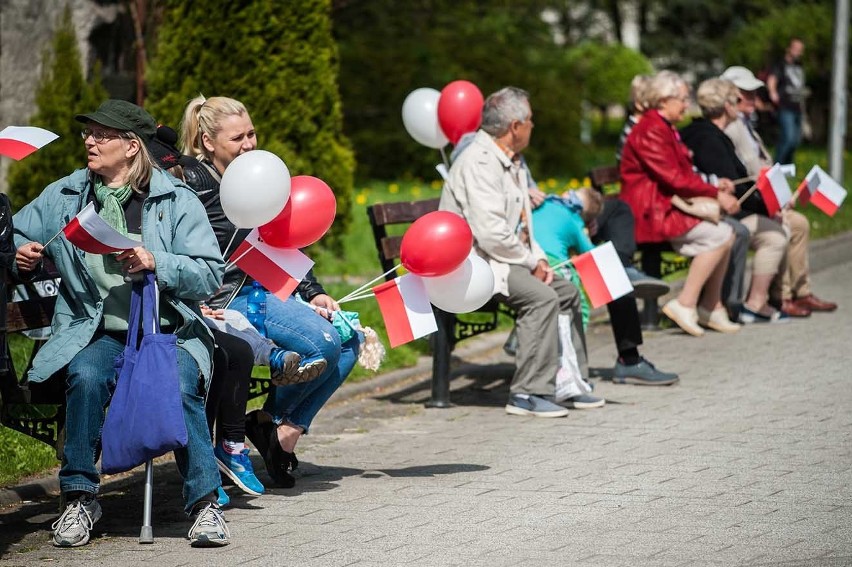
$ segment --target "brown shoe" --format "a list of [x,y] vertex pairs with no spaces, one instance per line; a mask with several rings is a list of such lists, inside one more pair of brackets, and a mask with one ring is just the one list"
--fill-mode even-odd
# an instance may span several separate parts
[[837,304],[832,302],[824,301],[818,298],[815,295],[811,294],[801,298],[797,298],[795,301],[796,305],[812,311],[816,311],[829,312],[837,309]]
[[791,317],[800,317],[802,318],[811,316],[811,310],[799,305],[793,300],[784,300],[781,304],[780,310],[784,313]]

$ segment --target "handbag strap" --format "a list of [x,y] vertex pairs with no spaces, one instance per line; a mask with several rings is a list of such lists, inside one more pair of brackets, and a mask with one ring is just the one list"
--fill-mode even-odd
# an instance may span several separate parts
[[155,273],[151,271],[145,270],[144,275],[142,294],[142,312],[143,336],[160,333],[160,323],[158,309],[158,292]]

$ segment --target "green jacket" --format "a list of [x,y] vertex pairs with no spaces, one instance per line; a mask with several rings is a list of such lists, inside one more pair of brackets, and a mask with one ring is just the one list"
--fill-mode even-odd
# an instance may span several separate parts
[[[186,350],[196,361],[206,380],[210,378],[213,341],[209,330],[200,317],[198,302],[212,295],[222,283],[224,264],[217,242],[203,207],[193,192],[186,185],[159,170],[154,170],[149,188],[149,194],[143,203],[142,238],[145,248],[154,255],[161,300],[170,303],[184,319],[177,331],[178,346]],[[90,343],[103,315],[102,301],[85,260],[85,253],[71,244],[62,234],[48,246],[45,253],[55,264],[62,278],[52,323],[52,335],[36,355],[27,379],[40,383],[68,364],[77,353]],[[84,206],[93,187],[87,169],[82,169],[49,185],[37,198],[13,216],[16,248],[31,241],[43,243],[60,231]]]

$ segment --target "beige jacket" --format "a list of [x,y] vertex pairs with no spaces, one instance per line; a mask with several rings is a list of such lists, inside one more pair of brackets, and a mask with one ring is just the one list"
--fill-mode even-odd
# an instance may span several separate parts
[[488,134],[480,129],[469,147],[460,154],[450,169],[448,179],[444,185],[440,202],[440,209],[457,213],[464,217],[472,228],[475,250],[489,262],[495,277],[495,293],[508,294],[508,283],[509,265],[516,264],[534,270],[539,259],[546,259],[546,255],[531,236],[529,248],[519,238],[519,228],[522,210],[526,212],[529,235],[533,234],[531,207],[527,187],[527,173],[523,167],[512,162]]
[[732,141],[737,155],[746,167],[749,176],[754,176],[758,175],[761,169],[772,166],[773,162],[769,152],[764,145],[758,133],[753,130],[755,136],[752,136],[741,115],[724,129],[725,133]]

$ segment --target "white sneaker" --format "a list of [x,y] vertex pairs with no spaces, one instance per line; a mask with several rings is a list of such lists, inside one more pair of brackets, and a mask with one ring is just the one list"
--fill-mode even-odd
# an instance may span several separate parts
[[698,322],[701,326],[723,333],[734,333],[739,331],[742,325],[732,322],[728,317],[726,310],[722,307],[718,308],[711,312],[699,306],[697,310],[698,314]]
[[663,313],[676,324],[685,332],[693,336],[699,337],[704,335],[704,331],[698,324],[698,314],[696,309],[683,306],[676,299],[672,299],[663,306]]
[[52,524],[53,534],[52,542],[55,547],[76,547],[84,545],[89,542],[91,528],[101,518],[102,512],[100,505],[93,495],[84,495],[77,498],[70,503],[57,521]]

